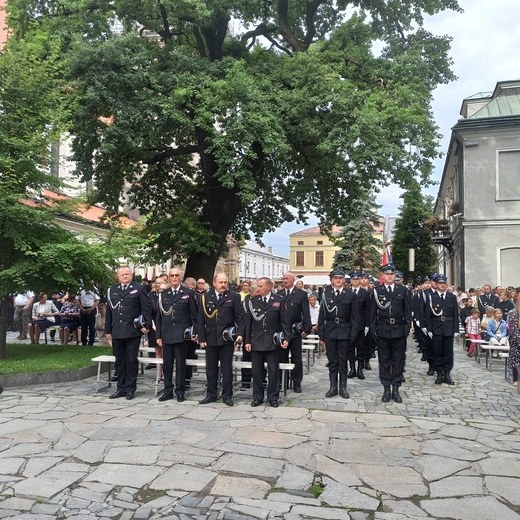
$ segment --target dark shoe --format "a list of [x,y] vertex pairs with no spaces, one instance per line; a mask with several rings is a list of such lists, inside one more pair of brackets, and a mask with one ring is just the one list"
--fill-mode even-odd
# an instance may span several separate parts
[[437,376],[434,382],[434,384],[441,385],[444,379],[444,375],[442,371],[438,371],[437,374]]
[[430,365],[428,370],[427,373],[428,376],[432,376],[435,375],[435,371],[434,370],[433,365]]
[[27,337],[25,336],[21,336],[20,335],[19,340],[27,340]]
[[191,387],[191,380],[187,379],[185,381],[185,387],[186,389],[190,389]]
[[240,390],[245,391],[243,390],[249,389],[251,388],[251,384],[249,383],[242,383],[240,389]]
[[365,378],[363,371],[364,362],[360,360],[358,363],[357,375],[358,379],[364,380]]
[[163,402],[174,399],[173,398],[173,395],[171,394],[163,394],[158,400],[159,402]]
[[177,402],[184,402],[185,400],[185,396],[182,394],[178,394],[177,397]]
[[297,393],[302,393],[302,391],[301,384],[295,383],[294,384],[294,392]]
[[251,405],[252,407],[256,407],[262,404],[263,402],[263,400],[256,400],[252,401]]
[[230,406],[230,407],[233,406],[233,402],[232,399],[226,399],[223,401],[225,405]]
[[335,396],[338,395],[338,376],[337,372],[333,373],[329,373],[330,386],[329,390],[325,395],[325,397],[330,398]]
[[402,403],[402,399],[399,393],[399,387],[396,385],[393,386],[392,394],[392,398],[394,402],[398,403]]
[[449,385],[453,385],[455,384],[451,377],[449,372],[446,372],[444,376],[444,383],[448,384]]
[[113,382],[117,382],[118,380],[118,376],[115,375],[111,377],[110,381]]
[[216,398],[211,398],[213,397],[206,396],[205,398],[199,401],[199,404],[206,404],[216,402]]
[[127,393],[126,396],[126,400],[133,400],[135,396],[135,395],[132,391],[131,393]]
[[421,359],[421,361],[427,361],[427,356],[426,352],[423,352]]
[[389,402],[391,399],[391,394],[390,387],[384,387],[384,392],[382,398],[382,402]]
[[367,370],[372,370],[370,363],[370,360],[369,359],[365,359],[364,364],[364,369]]
[[339,395],[343,398],[345,399],[349,399],[349,395],[346,387],[347,385],[347,379],[344,375],[340,375],[339,391]]
[[123,390],[118,390],[109,396],[109,399],[113,399],[125,397],[127,395],[125,391]]
[[356,369],[355,362],[349,362],[350,370],[347,375],[347,378],[355,378],[357,374]]
[[275,408],[279,406],[279,405],[278,401],[269,401],[269,404],[270,406]]

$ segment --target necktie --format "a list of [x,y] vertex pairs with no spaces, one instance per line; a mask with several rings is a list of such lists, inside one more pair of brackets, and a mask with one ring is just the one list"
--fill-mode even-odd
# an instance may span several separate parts
[[177,291],[175,288],[173,291],[173,295],[176,296],[177,295]]
[[266,306],[268,299],[267,301],[267,296],[266,296],[264,297],[263,298],[264,303]]
[[122,285],[122,289],[124,292],[127,288],[127,286],[126,285]]
[[391,297],[392,294],[392,287],[390,286],[388,286],[388,292]]
[[290,290],[288,289],[286,289],[286,296],[287,298],[290,294]]
[[338,290],[336,290],[336,296],[339,296],[340,295],[340,291]]
[[445,300],[445,296],[443,292],[441,295],[442,300],[444,301]]
[[220,302],[222,298],[222,294],[220,292],[218,295],[218,302]]

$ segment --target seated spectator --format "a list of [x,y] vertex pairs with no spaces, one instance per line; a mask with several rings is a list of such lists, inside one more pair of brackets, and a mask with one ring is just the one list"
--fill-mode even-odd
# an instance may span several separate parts
[[489,341],[489,337],[487,333],[487,329],[489,320],[493,319],[494,311],[495,311],[494,307],[490,306],[489,306],[485,308],[485,314],[481,319],[480,327],[482,339],[486,341]]
[[52,301],[47,301],[47,294],[41,291],[38,296],[39,301],[33,305],[32,312],[32,321],[28,325],[28,330],[31,344],[39,344],[40,334],[43,332],[55,323],[55,318],[60,312]]
[[317,300],[317,295],[313,292],[309,297],[309,302],[311,322],[312,326],[311,331],[312,334],[316,334],[318,326],[319,309],[320,307]]
[[79,326],[79,320],[80,310],[76,300],[76,295],[73,293],[69,293],[65,300],[60,312],[60,316],[62,321],[60,327],[60,343],[63,345],[67,345],[70,337],[70,333],[73,332],[77,335],[77,331]]
[[[481,340],[480,329],[480,313],[477,308],[472,307],[470,316],[466,318],[465,322],[466,328],[466,335],[470,340],[474,340],[476,339]],[[467,355],[471,357],[473,353],[477,344],[471,341]],[[472,300],[468,298],[470,301]]]
[[507,320],[507,316],[510,311],[515,308],[515,305],[511,298],[511,293],[507,290],[503,289],[500,294],[500,302],[498,308],[502,310],[504,320]]
[[457,303],[460,309],[461,308],[464,306],[464,300],[467,299],[467,296],[462,287],[457,287],[456,293],[457,299]]
[[[55,342],[55,337],[57,329],[58,330],[61,323],[61,319],[58,314],[55,318],[54,325],[49,328],[49,334],[51,342]],[[51,299],[55,305],[59,312],[63,304],[59,291],[52,292]]]
[[487,332],[489,339],[490,345],[503,346],[509,346],[507,335],[508,335],[506,321],[502,319],[503,315],[501,309],[495,309],[494,313],[493,318],[488,321]]

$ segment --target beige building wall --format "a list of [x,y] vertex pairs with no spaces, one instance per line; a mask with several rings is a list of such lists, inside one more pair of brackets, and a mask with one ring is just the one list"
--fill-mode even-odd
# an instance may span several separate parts
[[0,0],[0,52],[7,41],[8,31],[7,33],[6,13],[5,9],[7,5],[7,0]]

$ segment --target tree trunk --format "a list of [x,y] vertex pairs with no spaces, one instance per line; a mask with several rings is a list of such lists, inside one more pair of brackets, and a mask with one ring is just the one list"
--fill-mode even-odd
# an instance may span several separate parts
[[10,295],[5,295],[1,297],[0,320],[0,359],[4,359],[7,358],[6,342],[7,328],[7,324],[9,301]]
[[215,273],[215,267],[221,254],[216,253],[212,256],[200,253],[195,253],[190,255],[187,261],[185,273],[185,277],[202,278],[211,286],[212,281]]

